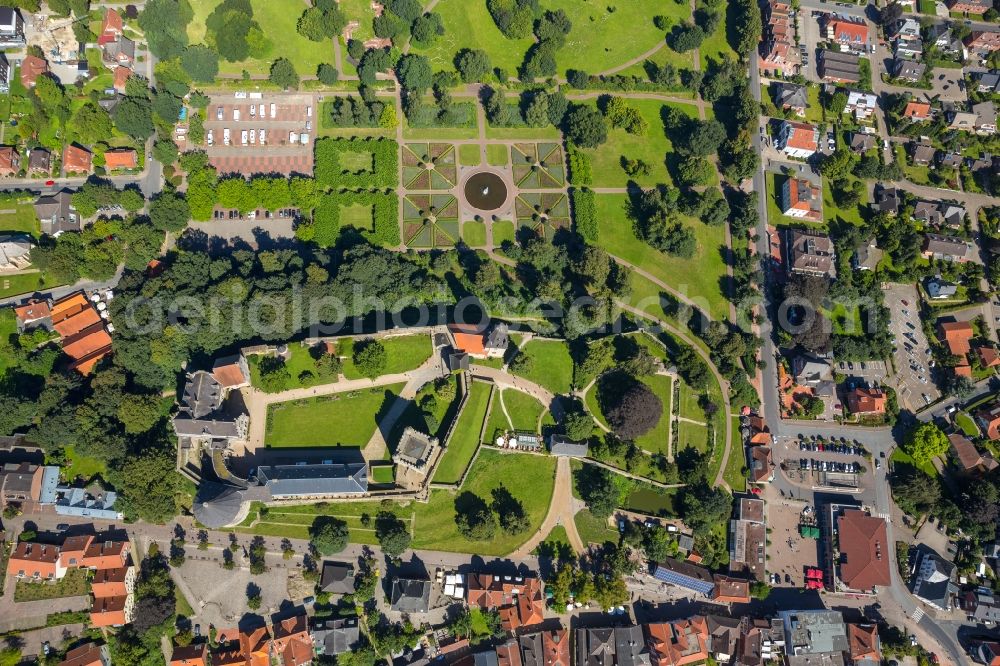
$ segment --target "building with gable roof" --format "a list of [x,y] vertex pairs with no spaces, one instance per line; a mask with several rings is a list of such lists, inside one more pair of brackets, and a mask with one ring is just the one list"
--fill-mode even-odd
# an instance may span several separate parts
[[534,576],[500,575],[472,572],[466,577],[466,598],[469,605],[485,610],[499,609],[503,630],[513,631],[521,627],[539,624],[544,620],[545,603],[540,579]]
[[847,634],[849,645],[849,655],[853,666],[880,666],[882,658],[881,648],[877,624],[847,624]]
[[778,135],[775,141],[775,147],[790,157],[806,159],[812,156],[818,149],[818,132],[815,126],[809,124],[785,120],[781,124]]
[[[885,587],[891,584],[889,549],[895,546],[888,542],[885,520],[871,515],[855,507],[831,504],[829,524],[837,527],[837,534],[830,534],[831,573],[837,591],[847,590],[859,593],[874,594],[879,587]],[[836,549],[831,545],[836,542]]]
[[522,666],[571,666],[571,653],[569,633],[566,629],[561,628],[553,630],[549,630],[525,634],[521,634],[518,638]]
[[709,633],[706,618],[697,616],[684,620],[654,623],[643,625],[647,645],[653,666],[680,666],[701,662],[709,658]]

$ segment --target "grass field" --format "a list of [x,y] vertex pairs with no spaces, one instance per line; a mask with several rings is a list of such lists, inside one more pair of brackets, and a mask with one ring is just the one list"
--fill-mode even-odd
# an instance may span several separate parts
[[573,365],[567,344],[562,341],[532,339],[518,352],[532,359],[531,366],[527,371],[519,374],[556,394],[567,394],[571,389]]
[[[640,2],[619,2],[615,3],[585,2],[578,0],[549,0],[544,4],[547,10],[564,10],[572,23],[572,29],[563,48],[556,57],[564,76],[567,69],[577,69],[594,74],[599,73],[623,64],[650,50],[664,40],[664,33],[653,24],[653,13],[648,6]],[[688,18],[689,7],[674,2],[657,3],[655,13],[679,19]]]
[[[861,207],[867,204],[869,199],[867,188],[863,188],[859,205],[846,209],[839,208],[835,203],[833,197],[833,190],[829,179],[823,178],[822,188],[823,192],[823,206],[824,220],[829,224],[844,222],[859,226],[863,224],[861,213]],[[859,179],[849,173],[846,179],[852,184]]]
[[[650,126],[645,136],[629,134],[622,129],[608,129],[608,141],[596,148],[581,150],[592,159],[593,185],[597,187],[625,187],[630,180],[646,188],[659,183],[673,183],[667,167],[667,160],[672,154],[672,144],[665,134],[662,113],[667,106],[679,109],[693,118],[697,118],[697,108],[693,105],[663,102],[656,100],[628,99],[627,104],[638,111]],[[626,174],[621,165],[622,157],[643,160],[650,166],[650,174],[632,177]],[[587,100],[583,102],[596,108],[596,100]]]
[[581,539],[586,543],[591,543],[602,544],[607,541],[618,542],[619,536],[618,532],[607,525],[607,520],[598,518],[591,513],[589,509],[583,509],[575,515],[574,520]]
[[678,451],[690,446],[702,452],[711,452],[711,444],[708,440],[708,429],[704,426],[682,421],[678,423]]
[[[443,490],[432,490],[428,503],[415,505],[414,537],[413,548],[475,553],[485,555],[504,555],[513,551],[539,528],[548,509],[553,492],[556,462],[554,458],[513,454],[502,454],[497,451],[485,449],[479,455],[459,493]],[[528,517],[529,527],[525,532],[515,535],[508,535],[498,529],[495,536],[487,542],[474,542],[466,540],[457,530],[455,522],[455,499],[468,491],[489,503],[491,490],[504,487],[522,503]]]
[[43,273],[37,272],[12,275],[0,276],[0,298],[4,298],[33,292],[38,290],[57,286],[53,280]]
[[334,516],[345,521],[349,528],[349,538],[352,543],[371,545],[377,544],[373,524],[367,527],[362,524],[361,517],[366,514],[372,518],[382,511],[391,511],[412,528],[413,518],[413,508],[391,503],[384,505],[380,502],[371,502],[350,502],[271,507],[264,519],[258,519],[259,505],[255,504],[246,520],[234,529],[238,532],[257,534],[265,536],[309,539],[308,529],[317,516]]
[[[288,347],[290,354],[284,365],[290,375],[281,390],[285,390],[302,387],[308,387],[335,382],[338,378],[329,374],[322,374],[319,370],[309,348],[297,343],[290,343]],[[260,362],[264,357],[257,355],[249,355],[248,363],[251,373],[251,384],[256,387],[261,387]]]
[[502,166],[508,164],[510,161],[509,147],[504,144],[487,144],[486,148],[487,164],[495,166]]
[[954,424],[968,437],[978,437],[980,433],[979,429],[972,418],[966,412],[957,412],[954,417]]
[[636,439],[636,443],[640,448],[650,452],[666,454],[669,450],[669,440],[668,436],[669,416],[671,412],[672,381],[670,377],[662,375],[653,375],[647,377],[643,377],[641,381],[648,386],[661,401],[663,408],[662,416],[654,428]]
[[462,49],[481,49],[489,55],[493,67],[500,67],[513,77],[523,61],[524,55],[533,42],[532,36],[517,40],[507,39],[496,26],[486,7],[486,2],[470,2],[466,0],[442,0],[434,7],[434,12],[440,15],[445,29],[445,34],[437,38],[429,48],[421,48],[414,44],[410,51],[427,56],[434,70],[450,70],[454,68],[455,55]]
[[921,470],[930,477],[935,477],[939,474],[931,461],[919,465],[909,454],[905,453],[902,449],[897,447],[893,452],[890,459],[893,463],[909,465]]
[[[360,24],[352,33],[352,37],[361,41],[374,38],[373,21],[375,15],[371,7],[370,0],[339,0],[338,5],[339,9],[347,16],[349,20],[355,20]],[[346,50],[343,53],[346,59]]]
[[461,479],[480,442],[480,435],[489,401],[491,385],[483,382],[473,381],[470,386],[470,394],[449,442],[434,474],[433,481],[441,483],[456,483]]
[[[733,492],[744,492],[746,488],[746,477],[743,472],[745,465],[745,457],[743,448],[738,439],[734,438],[733,443],[733,447],[730,453],[724,473],[724,479],[728,484]],[[732,419],[732,426],[734,434],[739,432],[739,417],[735,416]]]
[[35,213],[33,205],[29,203],[19,203],[12,202],[0,204],[0,233],[26,233],[36,237],[40,236],[40,223]]
[[[380,340],[386,351],[386,366],[382,374],[393,374],[405,372],[416,368],[425,362],[430,356],[432,352],[431,338],[426,334],[417,334],[388,337]],[[363,377],[354,365],[352,358],[353,352],[353,339],[347,339],[338,343],[338,354],[343,357],[343,373],[349,379],[357,379]]]
[[459,162],[461,165],[472,166],[480,165],[481,161],[480,147],[475,144],[463,144],[458,146],[459,150]]
[[[308,40],[297,33],[296,24],[306,6],[300,8],[271,0],[249,0],[254,12],[254,19],[260,26],[271,42],[271,48],[265,57],[232,63],[220,58],[219,65],[219,75],[240,75],[244,69],[253,74],[267,75],[274,60],[283,57],[288,58],[294,65],[299,76],[314,76],[320,63],[334,63],[333,39],[319,43]],[[201,43],[205,41],[205,20],[218,4],[219,0],[192,0],[191,5],[194,11],[194,18],[187,28],[190,43]]]
[[17,581],[14,593],[14,602],[26,602],[87,595],[89,591],[88,570],[76,568],[70,568],[63,578],[54,583]]
[[483,433],[482,442],[492,444],[499,433],[507,432],[512,427],[501,405],[500,399],[501,391],[494,390],[490,401],[489,414]]
[[682,380],[680,386],[679,413],[680,417],[701,422],[705,422],[705,413],[699,404],[699,396],[701,395]]
[[[702,69],[707,70],[709,65],[709,61],[712,60],[717,62],[721,61],[723,55],[727,55],[731,58],[736,59],[736,55],[732,48],[727,41],[727,22],[724,15],[723,20],[719,21],[715,31],[704,40],[701,45],[699,51],[701,58]],[[722,11],[725,13],[725,4]]]
[[354,392],[275,404],[269,407],[265,439],[268,447],[326,447],[331,446],[364,447],[378,426],[378,418],[389,408],[405,385],[401,383]]
[[512,427],[516,430],[524,430],[534,432],[539,431],[539,421],[546,408],[539,401],[529,394],[511,389],[502,391],[501,396],[507,413],[511,420]]
[[722,226],[712,227],[692,218],[683,218],[694,232],[698,242],[698,248],[691,259],[683,259],[666,255],[651,247],[635,235],[632,221],[627,214],[627,195],[607,194],[597,194],[595,198],[600,229],[598,244],[603,247],[611,254],[621,258],[641,268],[709,310],[713,317],[725,318],[728,313],[728,302],[722,293],[722,283],[726,272],[722,254],[725,243],[725,231]]
[[390,465],[383,465],[379,466],[375,466],[371,468],[372,480],[377,483],[392,483],[394,480],[394,467]]
[[75,447],[71,445],[66,445],[63,450],[67,463],[62,467],[61,474],[67,479],[71,480],[81,477],[88,480],[97,475],[106,476],[107,470],[105,462],[98,458],[83,455],[76,452]]
[[486,228],[484,222],[478,222],[471,220],[462,223],[461,232],[463,241],[472,248],[485,247],[487,239]]
[[513,242],[515,238],[515,231],[514,222],[507,220],[501,220],[493,223],[493,235],[494,245],[499,248],[505,240]]
[[585,396],[585,404],[587,409],[590,413],[597,421],[599,423],[606,428],[610,428],[600,408],[597,396],[598,391],[596,382],[587,392]]

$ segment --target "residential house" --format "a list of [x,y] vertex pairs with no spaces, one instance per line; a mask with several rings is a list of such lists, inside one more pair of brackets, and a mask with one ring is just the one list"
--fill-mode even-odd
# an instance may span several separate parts
[[923,54],[923,42],[921,38],[917,37],[899,37],[895,43],[894,55],[896,59],[903,59],[918,60],[922,58]]
[[39,76],[49,71],[48,63],[43,59],[33,55],[28,55],[21,61],[20,74],[22,85],[26,88],[33,88]]
[[947,299],[956,296],[958,285],[944,280],[939,276],[936,277],[928,278],[924,286],[929,297],[933,300]]
[[963,593],[960,599],[961,608],[966,612],[968,621],[991,624],[1000,622],[1000,604],[991,589],[987,587],[980,587],[974,590],[969,590]]
[[995,93],[1000,91],[1000,72],[991,69],[990,71],[973,73],[973,77],[976,82],[977,88],[977,92],[984,93]]
[[651,666],[651,656],[646,646],[642,627],[630,625],[629,626],[577,628],[575,640],[576,656],[573,666]]
[[0,176],[15,176],[20,170],[21,159],[15,146],[0,146]]
[[76,370],[82,374],[88,374],[99,361],[112,352],[112,341],[110,335],[98,310],[83,292],[77,292],[51,303],[51,318],[54,330],[60,335],[63,352],[71,361],[69,368]]
[[522,634],[518,637],[522,666],[571,666],[570,634],[567,630],[560,628],[553,630],[543,631],[527,634]]
[[963,161],[963,157],[960,153],[952,152],[938,151],[936,154],[936,163],[939,168],[948,169],[956,169],[960,167]]
[[700,615],[684,620],[677,620],[669,622],[659,622],[643,625],[646,641],[653,666],[678,666],[702,662],[709,658],[709,634],[706,619]]
[[818,131],[813,125],[786,120],[782,122],[775,144],[776,148],[790,157],[808,159],[818,150]]
[[41,327],[51,330],[52,326],[51,315],[51,311],[47,300],[30,300],[23,305],[14,307],[14,311],[19,334],[36,328]]
[[168,666],[208,666],[208,643],[196,643],[185,646],[173,646],[172,652]]
[[453,324],[449,326],[449,331],[454,341],[453,345],[456,350],[467,354],[473,358],[503,358],[509,344],[509,330],[507,325],[503,323],[494,323],[485,328],[478,326],[462,324]]
[[830,525],[837,525],[836,543],[839,551],[831,551],[832,576],[840,590],[871,594],[875,594],[877,588],[891,585],[889,549],[895,546],[888,541],[885,520],[871,515],[861,510],[833,504],[830,510]]
[[135,60],[135,42],[127,37],[119,36],[117,40],[104,44],[102,58],[105,64],[111,68],[122,67],[132,68]]
[[951,12],[981,15],[994,6],[991,0],[947,0],[947,6]]
[[11,69],[10,64],[5,55],[0,52],[0,93],[8,93],[11,79]]
[[993,440],[1000,439],[1000,402],[995,401],[979,408],[974,412],[974,416],[982,431],[988,439]]
[[86,643],[71,649],[67,652],[64,660],[60,662],[59,666],[111,666],[111,661],[109,649],[106,644]]
[[961,206],[946,202],[943,202],[938,206],[941,213],[942,223],[946,226],[954,229],[958,229],[962,227],[964,223],[966,214],[966,210]]
[[862,244],[857,247],[852,258],[852,265],[855,270],[868,271],[875,270],[878,266],[884,254],[882,250],[877,247],[875,238],[873,237],[866,244]]
[[875,190],[875,201],[872,207],[878,212],[893,215],[897,214],[901,201],[901,192],[895,188],[887,188],[880,185]]
[[397,578],[392,581],[389,600],[391,610],[408,613],[424,613],[429,610],[430,604],[431,581],[423,579]]
[[270,635],[266,626],[261,625],[251,628],[236,630],[225,630],[217,632],[217,643],[219,647],[213,651],[211,660],[213,666],[268,666],[272,663]]
[[886,412],[886,407],[887,397],[884,391],[878,388],[867,388],[857,387],[847,393],[846,400],[849,414],[862,416],[873,415],[884,415]]
[[866,153],[877,146],[877,140],[873,135],[860,132],[853,132],[851,135],[850,147],[851,151],[860,154]]
[[714,589],[715,584],[711,574],[707,569],[688,562],[667,557],[663,562],[657,564],[654,573],[654,577],[659,580],[694,592],[705,596],[710,597]]
[[502,628],[507,631],[514,631],[522,627],[540,624],[544,619],[545,602],[540,579],[534,576],[515,576],[473,572],[466,577],[466,587],[467,603],[483,610],[499,610]]
[[753,414],[741,418],[741,433],[747,445],[756,446],[767,446],[771,445],[773,441],[771,433],[763,418]]
[[859,52],[865,52],[868,36],[867,24],[864,20],[848,16],[832,15],[826,20],[826,35],[827,39],[841,45],[841,49]]
[[[57,236],[67,231],[80,231],[82,227],[82,220],[72,203],[72,194],[66,190],[62,190],[52,195],[40,196],[34,203],[35,212],[40,222],[41,232],[53,236]],[[34,156],[37,150],[33,150],[30,156]]]
[[792,359],[792,371],[796,385],[802,386],[815,386],[833,379],[833,370],[829,363],[825,360],[809,354],[799,354]]
[[789,229],[787,237],[787,253],[788,269],[790,273],[807,275],[821,276],[836,278],[835,253],[833,243],[829,236],[816,231]]
[[1000,642],[988,641],[984,641],[979,643],[972,649],[972,653],[978,658],[979,662],[988,666],[1000,666]]
[[29,175],[42,175],[46,176],[50,174],[51,170],[51,153],[47,150],[43,148],[34,148],[29,150],[28,157],[28,171]]
[[869,119],[874,113],[877,103],[877,98],[874,94],[851,90],[848,95],[848,101],[845,107],[845,112],[853,113],[855,117],[858,121],[864,121]]
[[762,582],[766,580],[766,524],[764,516],[764,504],[762,500],[754,498],[741,498],[737,501],[735,517],[729,521],[729,574],[737,576],[748,577]]
[[934,147],[928,144],[911,142],[911,159],[914,165],[919,166],[928,166],[934,158],[936,151]]
[[991,52],[1000,49],[1000,32],[977,30],[973,30],[963,41],[966,47],[971,51],[982,53]]
[[913,122],[917,122],[927,120],[930,116],[931,107],[929,103],[923,102],[909,101],[904,109],[903,116],[904,117]]
[[997,114],[996,107],[991,100],[972,105],[971,110],[976,116],[975,128],[976,134],[987,135],[991,135],[996,132]]
[[763,18],[766,22],[760,47],[758,60],[761,71],[765,74],[791,74],[797,71],[800,61],[795,45],[794,30],[791,25],[790,16],[791,6],[786,0],[769,0],[766,4]]
[[790,83],[779,82],[775,84],[775,101],[777,107],[783,110],[794,112],[797,116],[804,117],[808,105],[807,96],[807,90],[805,87]]
[[26,42],[24,27],[24,21],[19,9],[14,7],[4,6],[0,8],[0,48],[8,49],[9,48],[14,49],[22,47]]
[[337,655],[354,651],[360,643],[360,631],[357,617],[344,617],[336,618],[328,617],[322,619],[314,618],[312,628],[312,638],[317,654],[322,655]]
[[109,150],[104,153],[106,168],[110,171],[122,169],[134,169],[138,166],[136,150],[129,148]]
[[120,93],[124,93],[127,83],[133,72],[129,67],[123,66],[119,66],[115,68],[114,73],[113,87],[116,92]]
[[38,502],[41,493],[43,473],[43,466],[24,462],[17,463],[9,462],[0,466],[0,508],[11,502]]
[[860,81],[860,62],[857,56],[837,51],[822,49],[818,55],[818,73],[826,81],[837,83],[856,83]]
[[970,254],[970,248],[968,242],[960,238],[929,233],[924,235],[923,254],[924,258],[949,261],[962,262],[967,261]]
[[919,544],[914,571],[914,579],[912,587],[914,596],[940,611],[950,611],[952,607],[952,599],[958,592],[958,588],[955,583],[956,569],[954,564],[944,559],[924,544]]
[[895,79],[915,83],[920,81],[923,77],[926,70],[925,64],[906,59],[895,58],[892,62],[890,71]]
[[970,342],[975,335],[974,329],[969,321],[939,321],[937,328],[938,336],[948,349],[950,354],[961,357],[965,357],[971,349]]
[[33,239],[27,234],[18,233],[0,235],[0,273],[8,271],[21,271],[31,265],[30,253],[34,243]]
[[713,574],[714,589],[710,598],[714,603],[739,604],[749,603],[751,599],[750,590],[750,581],[745,579],[732,577],[720,574]]
[[271,655],[273,660],[277,660],[282,666],[310,666],[313,662],[313,641],[309,632],[306,613],[299,614],[276,621],[272,625]]
[[123,20],[120,14],[116,10],[106,7],[103,19],[101,30],[98,37],[98,44],[102,46],[118,40],[123,34]]
[[89,173],[92,169],[92,152],[73,144],[69,144],[64,148],[62,164],[64,169],[70,173]]
[[881,647],[877,624],[847,624],[847,634],[849,645],[849,654],[852,666],[880,666],[882,659]]
[[822,198],[819,187],[808,180],[788,176],[782,185],[781,198],[782,213],[786,216],[818,222],[822,221]]
[[918,21],[912,17],[904,14],[891,26],[887,36],[892,39],[901,38],[920,38],[921,34],[920,25]]
[[965,475],[980,476],[992,471],[998,467],[998,462],[990,452],[981,453],[971,441],[959,433],[953,433],[948,436],[952,456],[956,466]]
[[338,595],[353,594],[355,590],[355,570],[353,565],[349,562],[324,561],[320,581],[320,590],[331,595]]
[[934,202],[921,200],[915,204],[912,215],[913,219],[923,222],[925,225],[938,226],[942,223],[942,218],[941,211],[938,202]]
[[963,111],[954,111],[949,114],[949,129],[961,131],[974,132],[978,118],[975,113]]

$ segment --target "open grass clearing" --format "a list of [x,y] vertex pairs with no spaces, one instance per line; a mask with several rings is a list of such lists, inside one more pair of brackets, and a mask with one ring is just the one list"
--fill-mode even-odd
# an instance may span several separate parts
[[606,519],[602,519],[593,515],[589,509],[583,509],[574,516],[574,521],[581,540],[589,544],[602,544],[608,541],[617,543],[620,537],[619,533],[608,525]]
[[627,215],[628,196],[624,194],[596,194],[597,217],[600,222],[598,244],[610,253],[644,270],[707,309],[713,318],[725,318],[728,314],[729,305],[722,291],[726,272],[723,256],[725,244],[725,230],[722,226],[712,227],[692,218],[681,218],[695,233],[698,247],[693,257],[684,259],[667,255],[653,248],[635,235],[633,222]]
[[682,450],[690,445],[702,453],[711,453],[712,446],[708,439],[708,430],[706,426],[699,425],[683,421],[678,422],[678,451]]
[[980,433],[979,429],[970,415],[963,411],[955,414],[954,419],[954,423],[962,432],[966,437],[978,437]]
[[[386,350],[386,365],[382,374],[386,375],[407,372],[420,366],[429,358],[432,352],[432,346],[430,336],[426,334],[416,334],[387,337],[378,339]],[[349,379],[358,379],[363,377],[352,361],[355,339],[349,338],[338,343],[338,353],[343,359],[343,373]]]
[[[288,344],[289,356],[285,363],[285,367],[290,377],[285,383],[281,390],[310,387],[334,382],[339,378],[328,371],[321,370],[317,364],[313,349],[298,343]],[[259,389],[262,385],[260,366],[261,362],[265,357],[258,355],[250,355],[248,361],[251,374],[251,384]]]
[[[744,492],[747,484],[747,480],[744,470],[746,466],[745,459],[744,450],[740,442],[734,441],[723,475],[724,479],[734,493],[739,492]],[[733,432],[739,432],[739,417],[735,416],[732,419],[732,424]]]
[[346,393],[275,404],[269,407],[265,439],[268,447],[364,447],[376,430],[379,419],[393,403],[405,384],[401,383]]
[[567,394],[571,389],[573,370],[573,365],[568,346],[564,341],[532,339],[518,352],[531,359],[528,370],[516,373],[556,394]]
[[61,475],[65,478],[72,481],[78,477],[89,480],[96,476],[107,476],[107,470],[106,463],[99,458],[85,455],[78,453],[75,446],[71,445],[63,446],[63,451],[66,461],[61,470]]
[[912,457],[897,446],[894,450],[890,458],[891,462],[895,464],[900,464],[912,466],[920,470],[932,478],[936,477],[938,473],[932,461],[928,461],[922,464],[918,464]]
[[471,247],[476,248],[485,247],[487,242],[487,236],[485,222],[479,222],[473,220],[462,222],[461,232],[463,241]]
[[53,582],[29,582],[25,580],[17,580],[14,592],[14,602],[25,602],[45,600],[69,597],[83,596],[89,594],[89,570],[77,568],[69,568],[63,578]]
[[501,391],[500,396],[510,418],[512,426],[515,430],[523,430],[536,433],[539,429],[539,420],[547,408],[531,395],[512,389]]
[[480,436],[490,398],[491,385],[484,382],[472,381],[469,388],[470,392],[468,398],[450,439],[434,474],[433,481],[440,483],[457,483],[468,466],[480,442]]
[[476,166],[481,164],[481,153],[480,146],[476,144],[462,144],[458,146],[459,150],[459,164],[466,166]]
[[[554,458],[542,456],[526,456],[522,454],[505,454],[492,450],[484,449],[477,458],[464,484],[458,493],[445,490],[432,490],[428,504],[414,504],[415,518],[413,548],[473,553],[485,555],[505,555],[512,552],[538,530],[548,510],[554,487],[556,462]],[[491,499],[491,491],[501,487],[506,489],[523,505],[530,526],[521,534],[509,535],[498,529],[494,537],[484,542],[466,540],[458,531],[456,524],[456,499],[469,492],[489,503]]]
[[23,233],[38,237],[40,233],[40,224],[32,204],[27,202],[23,203],[17,202],[0,203],[0,234],[17,233]]
[[509,147],[505,144],[487,144],[486,149],[487,164],[494,166],[502,166],[510,163],[510,154]]

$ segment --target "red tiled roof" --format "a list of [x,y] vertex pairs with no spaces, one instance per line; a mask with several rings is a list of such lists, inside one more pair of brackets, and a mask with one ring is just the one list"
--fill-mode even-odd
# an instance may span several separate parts
[[870,590],[877,586],[887,586],[891,584],[889,564],[890,558],[889,548],[894,546],[888,543],[886,525],[883,519],[870,516],[862,511],[850,508],[837,517],[838,531],[838,542],[841,554],[840,565],[840,578],[848,588],[856,590]]
[[809,149],[816,150],[817,144],[815,128],[810,124],[789,122],[788,124],[792,129],[788,137],[786,145],[794,148]]
[[908,118],[919,120],[925,119],[929,117],[930,109],[930,104],[926,103],[912,101],[907,103],[903,115]]
[[102,666],[103,662],[101,647],[95,643],[88,643],[77,647],[68,651],[64,660],[58,666]]
[[994,347],[984,345],[976,348],[980,361],[984,367],[989,368],[1000,365],[1000,354]]
[[884,414],[886,410],[886,404],[887,398],[885,393],[881,389],[875,388],[862,388],[860,387],[855,389],[847,394],[848,411],[853,414]]
[[110,169],[123,168],[135,168],[137,165],[137,152],[133,149],[130,148],[126,149],[119,149],[106,151],[104,155],[105,159],[106,167]]
[[709,656],[708,644],[709,634],[705,617],[696,616],[685,620],[679,620],[671,622],[652,623],[644,625],[648,645],[654,666],[680,666],[706,660]]
[[202,643],[198,645],[174,646],[169,666],[206,666],[207,647],[207,643]]
[[21,73],[20,73],[22,84],[27,88],[33,87],[37,80],[38,76],[45,72],[49,71],[48,64],[44,59],[32,55],[28,55],[22,60],[21,67]]
[[126,84],[132,73],[131,68],[120,66],[115,69],[113,87],[118,91],[124,91]]
[[97,43],[102,45],[116,40],[118,36],[122,34],[123,30],[123,21],[121,15],[113,9],[108,8],[105,12],[100,35]]
[[485,332],[479,332],[475,326],[469,326],[454,324],[448,327],[454,338],[457,349],[471,355],[485,355]]
[[117,626],[126,624],[127,620],[125,612],[127,597],[123,596],[95,598],[91,611],[91,626],[96,627]]
[[30,322],[49,317],[51,313],[48,303],[44,301],[33,301],[19,307],[15,308],[15,315],[18,320],[22,322]]
[[881,662],[881,655],[878,649],[878,632],[876,624],[868,625],[848,624],[847,629],[851,658],[855,661],[867,659],[875,663]]
[[828,23],[832,27],[835,40],[840,42],[859,43],[866,43],[868,34],[867,25],[863,23],[856,23],[849,21],[833,20]]
[[966,321],[940,322],[938,326],[939,335],[949,349],[951,354],[959,356],[965,356],[971,349],[969,342],[974,335],[974,331],[970,322]]
[[63,157],[63,167],[69,171],[90,171],[92,167],[92,154],[88,151],[82,148],[72,145],[67,145],[64,150]]

